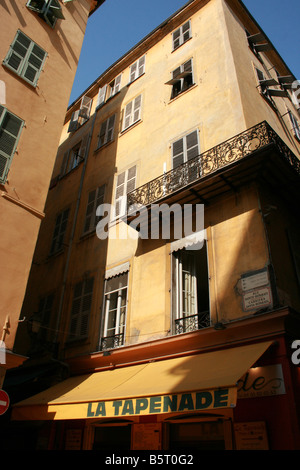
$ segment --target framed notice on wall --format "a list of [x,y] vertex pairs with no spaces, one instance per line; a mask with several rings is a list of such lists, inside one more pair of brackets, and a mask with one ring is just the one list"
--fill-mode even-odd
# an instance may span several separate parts
[[234,427],[236,450],[269,450],[266,428],[265,422],[247,422],[245,423],[235,423]]

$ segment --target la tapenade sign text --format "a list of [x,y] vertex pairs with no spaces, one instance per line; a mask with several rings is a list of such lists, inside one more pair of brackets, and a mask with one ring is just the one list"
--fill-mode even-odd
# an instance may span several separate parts
[[184,412],[208,409],[217,408],[226,408],[235,406],[236,400],[236,389],[227,388],[223,389],[177,394],[158,396],[108,401],[91,402],[87,404],[87,418],[102,417],[131,416],[136,415],[155,414],[175,412]]

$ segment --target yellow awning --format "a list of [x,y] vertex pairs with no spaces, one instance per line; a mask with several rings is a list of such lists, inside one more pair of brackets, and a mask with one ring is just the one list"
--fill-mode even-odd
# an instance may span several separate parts
[[264,342],[255,344],[232,348],[167,360],[152,362],[72,377],[40,393],[14,405],[12,412],[12,419],[21,420],[83,419],[88,418],[126,416],[184,411],[196,411],[210,409],[235,407],[237,397],[236,383],[266,350],[273,342]]

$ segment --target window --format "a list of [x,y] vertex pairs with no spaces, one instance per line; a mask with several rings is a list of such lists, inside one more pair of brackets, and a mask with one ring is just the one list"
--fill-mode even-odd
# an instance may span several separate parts
[[143,56],[130,67],[130,82],[132,82],[142,75],[145,71],[145,56]]
[[45,22],[53,28],[58,18],[59,19],[64,19],[61,7],[58,0],[29,0],[27,3],[27,7],[38,14]]
[[73,295],[73,299],[71,311],[71,316],[69,330],[69,340],[79,339],[85,337],[88,333],[88,326],[92,303],[93,288],[94,280],[93,278],[88,278],[76,284],[74,288]]
[[4,107],[0,105],[0,183],[5,183],[7,176],[20,136],[24,123],[25,122],[10,112]]
[[101,125],[98,143],[97,149],[101,147],[107,143],[112,141],[113,137],[115,120],[115,115],[113,115],[105,121]]
[[99,222],[100,218],[99,216],[96,216],[96,211],[97,207],[104,203],[105,185],[103,185],[89,193],[87,206],[85,220],[84,229],[84,233],[87,233],[95,229],[98,222]]
[[109,97],[111,97],[113,96],[120,91],[121,79],[121,74],[115,78],[109,85],[110,88]]
[[127,129],[129,127],[140,120],[141,118],[142,95],[140,95],[126,105],[124,114],[123,127],[122,131],[123,130]]
[[273,96],[282,97],[286,97],[288,96],[286,91],[281,89],[278,89],[270,88],[270,86],[277,86],[279,85],[277,81],[271,77],[270,78],[266,78],[264,74],[260,69],[256,68],[256,72],[259,83],[260,92],[272,105],[273,103],[272,98]]
[[54,254],[61,250],[63,248],[63,244],[66,230],[69,213],[69,209],[66,209],[58,214],[56,218],[55,226],[52,241],[50,252],[50,255]]
[[90,116],[90,112],[92,103],[92,99],[85,95],[81,98],[80,108],[72,113],[69,125],[68,132],[73,132],[75,131],[88,120]]
[[103,336],[101,340],[101,350],[118,347],[124,344],[124,340],[127,305],[128,272],[124,273],[106,280],[104,302],[104,321]]
[[177,49],[179,47],[188,40],[191,36],[191,26],[190,21],[185,22],[181,27],[174,31],[172,35],[173,41],[173,50]]
[[292,113],[290,112],[292,111],[288,111],[289,116],[293,127],[293,131],[296,138],[300,141],[300,128],[299,123]]
[[49,326],[54,298],[54,294],[51,294],[47,296],[40,299],[38,311],[38,315],[42,326],[39,332],[39,339],[45,341],[46,341],[47,337],[47,327]]
[[74,169],[85,159],[87,153],[88,137],[88,133],[82,140],[82,141],[78,143],[71,149],[70,149],[64,153],[60,174],[60,178],[61,177],[70,172]]
[[3,64],[12,70],[20,77],[34,86],[36,86],[46,57],[46,52],[24,34],[20,31],[18,31],[8,53],[3,62]]
[[106,85],[103,87],[99,88],[98,96],[97,101],[96,108],[102,105],[105,101],[106,95],[107,85]]
[[193,69],[192,58],[186,62],[175,69],[172,73],[172,79],[165,84],[167,84],[172,86],[171,100],[177,96],[184,91],[190,88],[194,84],[193,75]]
[[172,163],[173,169],[188,161],[196,157],[200,154],[199,148],[198,135],[198,131],[196,130],[179,139],[172,144]]
[[172,302],[174,323],[173,327],[175,334],[184,333],[210,326],[209,309],[208,272],[206,245],[204,242],[203,248],[196,250],[191,250],[183,249],[173,253],[172,280],[172,286],[173,297]]
[[117,177],[115,196],[115,216],[118,217],[125,214],[126,210],[127,197],[126,197],[128,193],[134,190],[136,186],[136,166],[134,166],[129,169],[121,173]]

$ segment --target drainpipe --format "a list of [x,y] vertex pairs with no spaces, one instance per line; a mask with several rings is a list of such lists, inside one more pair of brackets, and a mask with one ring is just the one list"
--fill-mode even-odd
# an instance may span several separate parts
[[91,140],[94,128],[96,116],[96,112],[95,111],[89,134],[87,146],[85,155],[79,187],[78,191],[75,211],[74,215],[72,228],[69,242],[68,247],[67,258],[64,271],[62,287],[58,312],[56,326],[55,331],[55,335],[54,344],[58,343],[57,342],[59,332],[59,328],[61,320],[63,304],[64,300],[67,279],[69,267],[72,248],[77,221],[78,214],[81,197],[82,193],[83,183],[85,175]]

